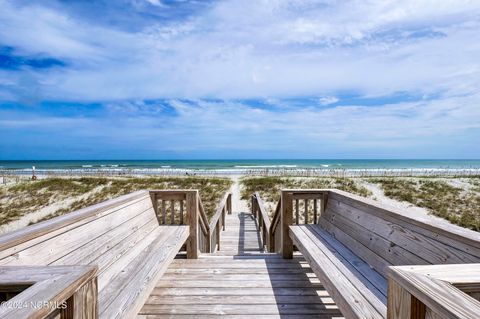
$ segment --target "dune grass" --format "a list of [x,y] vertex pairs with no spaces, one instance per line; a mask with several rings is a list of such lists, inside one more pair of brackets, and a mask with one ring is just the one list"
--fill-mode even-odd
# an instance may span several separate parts
[[192,177],[126,177],[118,178],[114,177],[108,178],[89,177],[85,178],[49,178],[36,181],[29,181],[2,188],[0,195],[0,225],[19,219],[29,213],[70,198],[77,198],[66,207],[58,209],[50,214],[36,221],[38,222],[98,203],[108,199],[142,189],[198,189],[204,205],[206,213],[212,215],[218,202],[231,185],[231,180],[224,178]]
[[480,179],[472,179],[468,181],[474,186],[468,190],[453,186],[444,179],[422,178],[410,178],[406,179],[396,178],[372,178],[367,181],[378,184],[382,187],[385,195],[390,198],[411,203],[417,206],[427,208],[432,214],[446,219],[455,224],[475,230],[480,232]]
[[258,191],[266,203],[267,209],[270,214],[280,197],[280,190],[286,188],[335,188],[367,197],[372,195],[368,189],[361,185],[363,181],[379,185],[386,196],[395,200],[408,202],[416,206],[425,208],[434,215],[444,218],[457,225],[475,230],[480,232],[480,178],[465,178],[461,180],[471,185],[471,187],[463,188],[457,187],[448,182],[448,178],[425,178],[421,177],[395,178],[321,178],[249,177],[242,179],[242,199],[249,200],[252,193]]
[[370,196],[371,192],[367,189],[359,184],[356,180],[347,178],[320,178],[270,177],[246,177],[241,180],[242,187],[241,194],[242,199],[249,200],[251,195],[257,190],[267,205],[267,209],[270,215],[273,213],[272,204],[276,205],[280,198],[280,193],[281,189],[291,188],[306,189],[336,188],[366,197]]
[[0,224],[5,224],[18,219],[27,214],[52,204],[52,203],[64,200],[69,197],[81,195],[92,190],[106,181],[106,179],[98,178],[94,179],[84,178],[69,179],[59,178],[52,178],[35,181],[29,181],[23,182],[10,186],[2,187],[2,192],[0,198]]

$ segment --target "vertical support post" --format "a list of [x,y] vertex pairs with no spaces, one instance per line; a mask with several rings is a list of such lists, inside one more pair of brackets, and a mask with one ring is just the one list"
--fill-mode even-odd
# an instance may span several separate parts
[[426,306],[395,281],[391,278],[388,279],[388,290],[387,319],[401,319],[405,318],[412,319],[425,319],[426,310]]
[[220,250],[220,240],[221,242],[220,238],[221,234],[220,228],[221,230],[220,220],[219,220],[216,225],[216,230],[215,228],[217,240],[217,250]]
[[180,200],[180,225],[183,225],[184,223],[184,219],[183,217],[184,213],[183,204],[183,200]]
[[321,202],[320,213],[319,218],[321,218],[324,213],[326,209],[327,201],[327,194],[324,192],[322,192],[322,198]]
[[189,239],[187,241],[187,259],[198,259],[198,220],[199,216],[198,207],[198,191],[194,191],[188,191],[186,194],[186,212],[187,224],[189,225],[190,231]]
[[295,217],[296,225],[300,224],[299,223],[299,217],[300,213],[299,208],[299,201],[297,198],[295,201],[295,209],[296,207],[295,213]]
[[160,224],[160,220],[158,208],[158,202],[157,193],[153,192],[150,192],[150,196],[152,201],[152,205],[156,216],[157,218],[157,220]]
[[305,209],[304,214],[304,224],[308,224],[308,216],[309,210],[308,212],[309,200],[307,199],[305,199],[304,202]]
[[66,301],[66,308],[60,311],[60,319],[94,319],[98,318],[98,308],[97,304],[98,298],[98,293],[97,276],[80,288]]
[[284,259],[292,259],[293,255],[293,243],[290,237],[289,232],[289,227],[292,223],[293,217],[293,210],[292,193],[285,191],[281,191],[281,231],[282,251],[282,255]]
[[275,252],[275,234],[273,231],[269,233],[269,243],[267,248],[268,250],[268,252]]
[[228,210],[228,214],[232,214],[232,195],[233,194],[229,193],[227,201]]
[[166,225],[166,214],[167,216],[166,207],[166,203],[165,199],[162,199],[162,224],[165,225]]
[[227,210],[227,207],[224,207],[222,210],[222,230],[225,231],[225,222]]

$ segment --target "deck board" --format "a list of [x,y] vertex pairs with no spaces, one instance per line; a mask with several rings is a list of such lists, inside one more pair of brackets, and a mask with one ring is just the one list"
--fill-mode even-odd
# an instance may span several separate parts
[[212,317],[241,318],[255,317],[270,318],[343,318],[337,306],[301,255],[297,253],[292,260],[286,260],[277,254],[265,253],[261,247],[261,242],[255,221],[249,213],[236,212],[226,217],[226,230],[221,233],[221,249],[213,254],[201,254],[198,260],[177,259],[172,263],[159,281],[138,315],[138,319],[153,318],[208,318]]

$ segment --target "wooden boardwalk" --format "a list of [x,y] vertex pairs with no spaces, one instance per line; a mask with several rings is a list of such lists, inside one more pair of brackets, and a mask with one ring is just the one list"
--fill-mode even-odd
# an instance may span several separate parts
[[137,318],[179,318],[192,317],[199,318],[210,317],[245,318],[249,317],[276,318],[342,318],[339,310],[301,255],[296,255],[293,260],[285,260],[279,255],[263,251],[257,225],[251,214],[243,212],[235,212],[226,218],[226,230],[221,233],[221,249],[212,254],[202,254],[199,259],[176,259],[161,278],[140,312]]
[[[339,190],[283,190],[273,218],[269,218],[259,193],[251,195],[253,216],[240,198],[238,182],[221,199],[209,221],[197,190],[147,190],[135,192],[0,236],[0,300],[12,305],[32,305],[27,307],[0,307],[1,318],[160,318],[340,318],[344,316],[357,319],[452,318],[477,319],[480,312],[480,238],[479,233],[428,218],[415,216]],[[36,306],[40,300],[44,306],[66,303],[66,308]]]

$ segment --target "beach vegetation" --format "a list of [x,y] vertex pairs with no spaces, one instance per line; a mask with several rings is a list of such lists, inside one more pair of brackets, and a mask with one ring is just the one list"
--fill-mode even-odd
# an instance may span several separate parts
[[350,178],[338,178],[320,177],[310,178],[304,177],[300,178],[296,177],[246,177],[241,179],[242,188],[241,191],[241,198],[248,201],[253,193],[258,191],[260,195],[266,204],[269,215],[273,214],[273,210],[276,204],[280,199],[280,191],[283,189],[324,189],[335,188],[359,195],[364,197],[368,197],[372,195],[370,191],[359,183],[357,180]]
[[110,199],[142,189],[198,189],[207,214],[212,215],[223,194],[230,188],[232,181],[227,178],[193,177],[84,177],[80,178],[48,178],[35,181],[24,181],[14,185],[3,187],[0,199],[0,224],[5,224],[19,219],[28,214],[57,203],[66,202],[61,207],[31,223],[42,221]]
[[396,200],[408,202],[416,206],[425,208],[435,216],[442,217],[455,224],[475,230],[480,232],[480,186],[475,186],[478,181],[473,179],[470,181],[474,186],[469,189],[465,189],[453,186],[446,179],[424,178],[370,178],[368,182],[379,184],[384,192],[385,196]]

